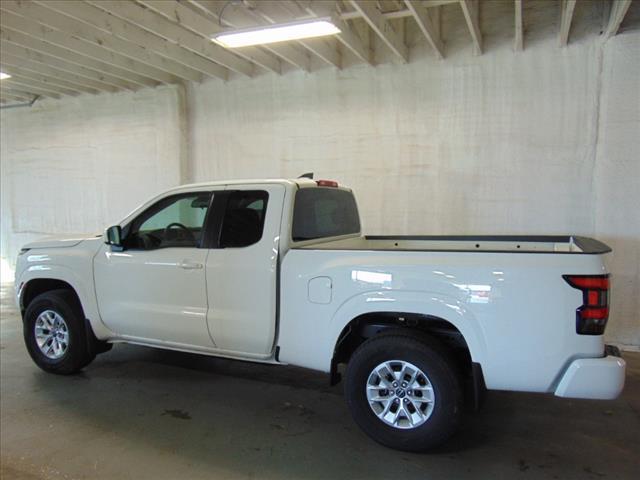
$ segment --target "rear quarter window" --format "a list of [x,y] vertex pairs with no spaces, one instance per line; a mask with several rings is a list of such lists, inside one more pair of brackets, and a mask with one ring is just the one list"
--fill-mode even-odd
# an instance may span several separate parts
[[325,188],[319,187],[299,189],[296,193],[293,218],[292,235],[293,241],[301,241],[327,237],[331,237],[360,233],[360,224],[357,207],[354,196],[351,192],[334,188]]
[[236,248],[247,247],[259,242],[262,237],[263,233],[268,197],[267,191],[237,191],[230,194],[223,220],[220,237],[220,248]]

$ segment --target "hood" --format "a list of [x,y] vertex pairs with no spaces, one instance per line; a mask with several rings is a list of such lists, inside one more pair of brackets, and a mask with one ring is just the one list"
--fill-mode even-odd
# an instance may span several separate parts
[[84,240],[97,237],[102,235],[78,234],[77,235],[49,236],[24,245],[22,250],[41,248],[63,248],[76,246]]

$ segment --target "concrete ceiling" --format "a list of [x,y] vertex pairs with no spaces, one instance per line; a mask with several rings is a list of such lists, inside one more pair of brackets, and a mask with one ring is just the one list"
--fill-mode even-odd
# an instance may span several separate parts
[[[443,9],[458,9],[475,54],[483,54],[482,1],[474,0],[235,0],[231,1],[201,0],[1,0],[0,5],[0,70],[13,76],[0,84],[0,103],[9,104],[30,101],[37,97],[59,97],[129,90],[187,81],[200,82],[210,77],[225,81],[267,73],[279,74],[294,69],[311,71],[313,64],[320,62],[330,68],[342,69],[344,55],[349,55],[357,63],[373,65],[373,44],[389,50],[393,63],[409,62],[409,51],[404,34],[406,22],[415,22],[421,38],[437,58],[446,58],[446,53],[440,27]],[[332,14],[342,32],[336,36],[229,50],[210,41],[210,35],[223,30]],[[558,11],[558,44],[565,47],[569,41],[573,14],[582,6],[575,0],[542,3]],[[632,0],[615,0],[606,4],[608,15],[602,30],[605,38],[615,35],[632,4]],[[497,0],[513,5],[513,37],[515,51],[525,47],[523,21],[527,14],[528,0]]]

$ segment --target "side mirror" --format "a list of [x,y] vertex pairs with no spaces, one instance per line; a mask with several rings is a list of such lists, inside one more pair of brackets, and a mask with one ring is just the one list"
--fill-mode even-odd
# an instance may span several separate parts
[[106,236],[105,243],[112,246],[113,250],[122,250],[123,246],[122,245],[121,233],[122,233],[121,227],[118,225],[109,227],[106,231]]

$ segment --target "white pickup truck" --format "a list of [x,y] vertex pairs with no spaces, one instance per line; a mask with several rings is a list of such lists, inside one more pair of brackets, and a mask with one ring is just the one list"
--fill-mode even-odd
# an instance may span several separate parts
[[184,186],[167,191],[138,208],[118,225],[108,228],[103,236],[40,241],[26,245],[19,255],[16,272],[16,297],[23,316],[25,345],[36,364],[50,373],[69,374],[82,369],[114,343],[122,342],[257,362],[295,365],[329,373],[334,384],[345,370],[345,397],[356,423],[375,440],[393,448],[419,452],[444,442],[456,429],[465,401],[477,405],[484,389],[553,393],[560,397],[614,399],[624,386],[625,363],[614,348],[604,347],[603,334],[609,313],[609,277],[602,258],[611,249],[594,239],[568,236],[506,237],[363,236],[353,192],[335,182],[302,178],[294,180],[227,181]]

